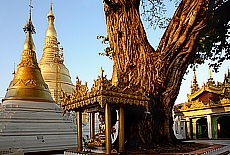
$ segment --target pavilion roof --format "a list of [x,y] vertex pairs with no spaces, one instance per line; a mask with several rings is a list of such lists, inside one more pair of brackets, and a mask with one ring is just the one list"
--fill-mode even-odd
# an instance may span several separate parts
[[71,95],[67,95],[64,91],[62,91],[61,96],[61,104],[64,111],[69,110],[71,110],[79,108],[87,109],[94,106],[100,106],[100,108],[103,108],[107,102],[111,103],[112,104],[120,104],[118,103],[140,106],[138,105],[143,106],[147,109],[148,109],[148,104],[150,99],[143,89],[137,88],[132,87],[132,89],[128,86],[124,87],[124,85],[113,85],[111,80],[107,80],[106,76],[101,75],[103,76],[98,76],[98,80],[94,80],[94,83],[91,89],[91,91],[87,91],[89,90],[87,84],[88,83],[82,84],[81,83],[81,82],[77,76],[76,83],[76,89],[73,89]]

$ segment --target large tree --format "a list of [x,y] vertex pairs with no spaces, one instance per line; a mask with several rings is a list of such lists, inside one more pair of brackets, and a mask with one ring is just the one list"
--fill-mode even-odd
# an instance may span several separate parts
[[[229,13],[230,5],[230,1],[226,0],[182,0],[179,4],[164,33],[156,50],[154,49],[147,40],[146,33],[143,26],[140,14],[144,13],[153,25],[162,25],[160,18],[166,21],[166,18],[161,18],[159,13],[160,9],[163,4],[162,0],[104,0],[104,7],[109,43],[112,50],[110,53],[114,63],[113,71],[117,77],[119,84],[126,84],[119,87],[124,86],[135,89],[144,89],[151,99],[149,106],[150,114],[147,119],[135,117],[129,127],[129,132],[135,136],[127,137],[128,146],[139,147],[150,147],[156,143],[173,142],[175,138],[172,129],[172,110],[175,101],[178,95],[183,77],[189,65],[198,62],[202,62],[208,58],[213,60],[217,60],[218,63],[214,63],[214,67],[226,58],[229,59],[229,45],[227,41],[230,15]],[[153,22],[159,21],[158,24]]]

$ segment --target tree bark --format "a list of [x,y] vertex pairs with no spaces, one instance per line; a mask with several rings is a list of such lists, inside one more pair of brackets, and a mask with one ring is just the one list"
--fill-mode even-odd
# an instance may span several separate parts
[[111,49],[113,47],[113,53],[112,57],[114,62],[114,75],[117,75],[118,83],[118,87],[128,87],[134,89],[141,89],[146,91],[149,95],[151,100],[149,106],[150,115],[141,114],[141,118],[134,119],[128,128],[131,132],[131,136],[127,140],[131,147],[151,147],[154,143],[171,142],[175,140],[172,128],[172,109],[178,94],[183,76],[196,53],[197,42],[200,36],[204,35],[208,31],[214,28],[208,24],[211,17],[211,11],[208,9],[213,2],[210,0],[182,0],[166,30],[156,50],[151,46],[147,39],[145,31],[140,18],[139,10],[140,0],[105,0],[104,9],[106,17],[106,22],[108,35]]

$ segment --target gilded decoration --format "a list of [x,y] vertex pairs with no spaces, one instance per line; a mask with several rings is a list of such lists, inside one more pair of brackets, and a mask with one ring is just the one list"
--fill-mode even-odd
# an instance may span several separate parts
[[228,98],[224,98],[220,101],[221,105],[230,105],[230,99]]
[[223,106],[230,105],[230,99],[226,98],[223,98],[223,99],[217,102],[215,102],[211,100],[207,103],[205,103],[201,101],[195,100],[196,101],[185,102],[179,110],[181,111],[192,110],[203,109],[207,108],[211,108]]
[[99,113],[98,118],[98,119],[100,122],[99,126],[98,133],[94,135],[92,139],[90,139],[87,143],[88,146],[93,147],[95,146],[100,147],[104,147],[105,145],[106,138],[105,133],[106,126],[105,125],[105,118],[104,113]]
[[28,21],[23,29],[26,35],[26,38],[24,44],[24,48],[22,52],[22,56],[19,64],[18,65],[16,73],[14,73],[14,76],[8,88],[5,96],[2,100],[24,100],[37,101],[54,102],[52,98],[51,94],[46,83],[45,83],[41,74],[40,67],[39,69],[36,57],[36,53],[35,51],[36,49],[33,41],[32,34],[35,34],[35,29],[32,23],[31,16],[31,9]]
[[113,103],[120,103],[134,105],[139,105],[144,106],[147,110],[148,108],[148,103],[149,99],[147,95],[143,93],[145,91],[129,89],[131,88],[127,87],[122,89],[118,86],[116,86],[112,85],[112,81],[111,80],[107,80],[106,76],[101,75],[103,76],[98,76],[98,80],[94,80],[94,84],[89,92],[88,89],[87,83],[83,84],[81,84],[81,82],[77,76],[76,83],[76,90],[72,90],[72,91],[71,95],[67,95],[62,89],[61,94],[61,105],[64,109],[65,110],[70,110],[76,108],[84,107],[91,104],[98,103],[102,109],[104,107],[106,102]]
[[58,42],[56,37],[54,36],[46,36],[43,49],[44,50],[47,48],[53,48],[53,47],[57,46]]
[[[178,111],[182,111],[204,109],[211,109],[217,107],[222,107],[229,106],[230,104],[230,98],[229,100],[230,94],[230,87],[229,89],[230,83],[229,84],[230,74],[229,70],[228,69],[228,74],[225,74],[225,77],[223,82],[214,82],[213,78],[212,77],[210,69],[209,68],[210,76],[207,82],[203,84],[201,88],[197,89],[196,90],[194,88],[194,86],[197,88],[198,88],[198,85],[193,85],[195,84],[194,83],[196,84],[196,75],[194,71],[194,81],[192,86],[191,84],[191,87],[191,94],[187,94],[189,102],[186,102],[177,106],[177,105],[173,108]],[[206,94],[206,98],[204,98],[205,96]]]
[[221,94],[224,93],[223,90],[223,86],[218,86],[206,85],[204,84],[200,89],[191,94],[188,94],[187,96],[190,101],[192,100],[201,94],[205,91],[210,92],[217,94]]
[[40,80],[32,79],[14,79],[12,82],[11,80],[10,87],[17,86],[35,86],[33,87],[37,86],[41,86],[45,88],[46,89],[48,89],[48,87],[46,83]]

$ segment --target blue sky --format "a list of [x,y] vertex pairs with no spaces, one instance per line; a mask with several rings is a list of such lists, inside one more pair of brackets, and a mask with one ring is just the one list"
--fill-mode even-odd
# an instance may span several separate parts
[[[99,56],[98,53],[103,51],[106,45],[101,44],[101,40],[96,39],[96,35],[106,35],[105,18],[104,16],[102,0],[92,0],[88,1],[84,0],[53,0],[53,12],[55,16],[55,26],[58,39],[64,48],[64,54],[65,58],[64,63],[69,70],[73,83],[75,83],[75,77],[78,76],[83,82],[86,81],[91,88],[94,79],[96,79],[99,74],[100,67],[102,66],[109,80],[111,78],[113,62],[109,59],[107,57]],[[1,58],[0,65],[0,98],[4,97],[8,86],[13,77],[12,72],[19,62],[21,58],[21,54],[23,49],[23,44],[25,39],[25,35],[22,29],[28,19],[29,9],[29,0],[1,0],[0,11],[0,42],[1,46],[0,51]],[[32,20],[37,32],[33,37],[35,43],[38,62],[40,59],[43,51],[42,50],[44,42],[46,27],[47,29],[47,16],[50,6],[50,0],[33,0]],[[183,81],[180,93],[176,102],[177,103],[183,102],[187,100],[187,95],[190,91],[190,86],[192,78],[192,72],[190,72]],[[146,29],[149,40],[153,47],[156,48],[163,32],[163,30],[153,30],[149,28]],[[197,80],[200,85],[207,80],[208,76],[208,70],[207,72],[208,65],[204,64],[197,69]],[[227,70],[229,62],[225,62],[221,68],[219,74],[213,73],[214,80],[223,81],[224,74]],[[174,10],[171,2],[168,15],[172,16]]]

